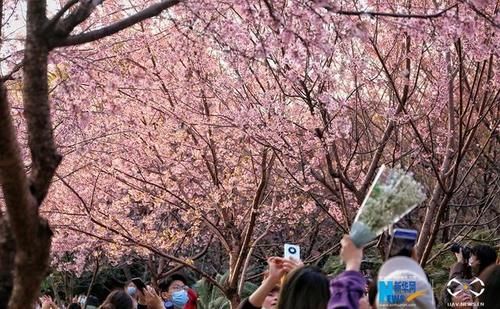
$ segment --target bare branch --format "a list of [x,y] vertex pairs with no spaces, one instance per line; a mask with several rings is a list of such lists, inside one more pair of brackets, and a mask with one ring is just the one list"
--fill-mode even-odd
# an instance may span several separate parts
[[264,197],[264,194],[269,182],[269,178],[271,174],[275,158],[274,151],[269,162],[267,162],[267,148],[263,153],[261,165],[261,178],[252,203],[251,216],[245,232],[240,251],[235,264],[228,278],[229,287],[237,288],[237,279],[244,262],[245,257],[248,252],[251,240],[259,212],[258,209]]
[[[188,259],[189,260],[193,260],[193,261],[197,260],[206,255],[207,252],[211,245],[212,245],[213,235],[211,235],[207,243],[201,251],[194,256]],[[168,277],[180,270],[184,268],[185,266],[181,264],[178,264],[173,268],[169,270],[166,272],[161,272],[158,277],[160,279]]]
[[340,15],[359,16],[363,15],[375,17],[374,16],[390,17],[397,18],[407,18],[428,19],[437,18],[443,16],[447,12],[452,9],[458,6],[458,4],[455,4],[441,11],[434,14],[406,14],[386,12],[362,11],[350,11],[338,10],[338,11],[331,7],[323,7],[329,11]]
[[22,60],[21,62],[14,66],[14,67],[10,72],[5,75],[0,77],[0,83],[2,83],[9,80],[13,80],[14,79],[13,75],[19,71],[20,70],[21,70],[24,64],[24,63]]
[[57,21],[57,19],[61,18],[64,13],[64,10],[69,10],[70,7],[73,6],[72,2],[67,3],[65,7],[51,20],[47,23],[46,31],[53,31],[52,34],[55,38],[67,38],[74,29],[77,26],[87,19],[92,13],[97,6],[102,3],[102,0],[80,0],[80,5],[65,18]]
[[45,31],[50,30],[55,26],[66,12],[73,6],[79,2],[79,0],[70,0],[62,7],[60,11],[57,12],[55,16],[51,19],[49,21],[46,27],[45,26]]
[[264,232],[259,236],[257,237],[250,247],[245,260],[243,268],[241,272],[241,276],[240,281],[238,285],[238,295],[242,295],[244,287],[247,270],[256,244],[260,242],[269,232],[270,229],[272,225],[272,221],[271,221]]
[[145,9],[133,15],[103,28],[80,34],[67,37],[67,38],[60,40],[56,38],[49,44],[51,48],[76,45],[82,44],[98,40],[116,33],[147,19],[158,15],[165,10],[181,2],[183,0],[164,0],[159,3],[152,5]]

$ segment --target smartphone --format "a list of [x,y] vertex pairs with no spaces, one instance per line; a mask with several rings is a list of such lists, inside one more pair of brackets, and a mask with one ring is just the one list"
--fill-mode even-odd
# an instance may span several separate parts
[[80,295],[77,300],[77,303],[81,304],[83,306],[86,302],[87,297],[83,295]]
[[143,292],[146,287],[145,283],[141,280],[143,279],[138,278],[134,278],[131,280],[140,292]]
[[412,250],[416,243],[418,234],[417,230],[396,228],[392,232],[387,258],[390,258],[396,256],[402,256],[411,257],[412,253]]
[[285,244],[284,247],[284,257],[290,259],[290,258],[294,259],[298,261],[300,260],[300,247],[297,245],[289,244]]

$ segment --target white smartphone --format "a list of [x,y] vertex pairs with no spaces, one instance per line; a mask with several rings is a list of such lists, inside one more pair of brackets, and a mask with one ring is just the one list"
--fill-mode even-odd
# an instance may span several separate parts
[[298,261],[300,260],[300,248],[298,245],[288,244],[284,244],[284,257],[289,259],[292,258]]

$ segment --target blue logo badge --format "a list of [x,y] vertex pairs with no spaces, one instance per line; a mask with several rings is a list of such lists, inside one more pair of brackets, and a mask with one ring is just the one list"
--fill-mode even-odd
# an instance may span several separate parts
[[380,280],[382,281],[378,281],[378,303],[383,305],[384,304],[390,305],[397,304],[403,304],[411,302],[418,297],[423,295],[423,291],[416,291],[416,280],[388,280],[384,281]]

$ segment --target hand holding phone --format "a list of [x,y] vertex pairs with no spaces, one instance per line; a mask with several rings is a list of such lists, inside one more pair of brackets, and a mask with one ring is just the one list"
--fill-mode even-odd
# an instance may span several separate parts
[[146,285],[145,284],[142,280],[143,279],[138,278],[134,278],[131,280],[140,292],[144,294],[144,290],[146,289]]

